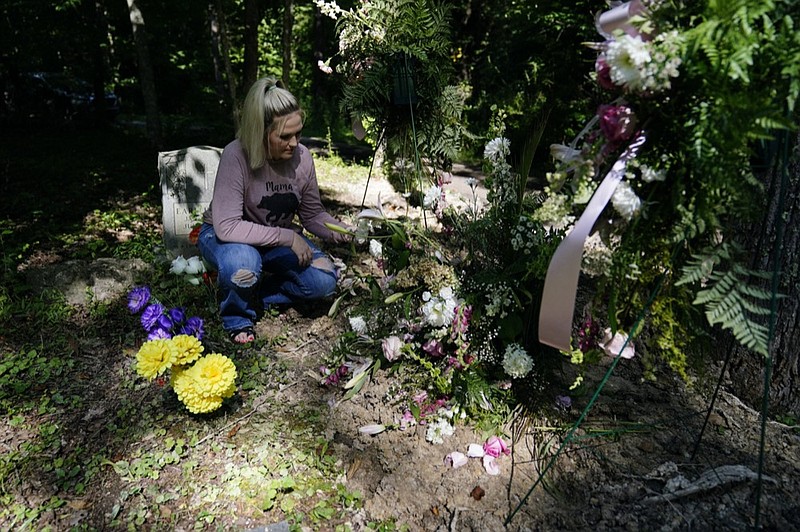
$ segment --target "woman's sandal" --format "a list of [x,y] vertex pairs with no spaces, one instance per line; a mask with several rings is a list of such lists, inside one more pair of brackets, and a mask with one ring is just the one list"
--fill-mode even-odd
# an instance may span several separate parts
[[[229,338],[231,342],[241,345],[245,345],[251,343],[255,341],[255,332],[252,326],[249,326],[238,329],[229,331]],[[245,333],[248,335],[248,339],[244,341],[237,341],[237,337],[243,333]]]

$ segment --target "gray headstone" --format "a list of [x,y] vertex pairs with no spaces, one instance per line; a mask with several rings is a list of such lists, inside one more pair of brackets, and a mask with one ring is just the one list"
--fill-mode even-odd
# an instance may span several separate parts
[[171,259],[181,254],[185,257],[199,254],[196,248],[189,240],[189,235],[196,224],[200,221],[200,217],[211,201],[216,174],[222,149],[208,146],[194,146],[188,148],[166,152],[159,152],[158,163],[162,196],[164,239],[165,247]]

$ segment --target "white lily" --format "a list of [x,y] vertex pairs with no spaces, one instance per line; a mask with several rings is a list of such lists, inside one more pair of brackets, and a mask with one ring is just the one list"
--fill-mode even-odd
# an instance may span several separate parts
[[375,209],[364,209],[357,215],[357,219],[382,220],[386,218],[385,214],[382,208],[382,203],[380,199],[380,195],[378,195]]

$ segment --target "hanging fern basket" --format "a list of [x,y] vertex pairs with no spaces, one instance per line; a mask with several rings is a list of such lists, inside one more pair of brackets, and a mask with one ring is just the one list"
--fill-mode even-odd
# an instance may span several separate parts
[[413,64],[411,59],[405,54],[401,54],[395,57],[393,65],[393,103],[398,106],[411,105],[416,104],[418,100],[415,87],[413,75]]

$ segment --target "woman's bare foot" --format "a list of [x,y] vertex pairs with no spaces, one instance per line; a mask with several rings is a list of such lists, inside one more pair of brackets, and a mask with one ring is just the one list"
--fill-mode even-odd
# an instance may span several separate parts
[[229,332],[229,337],[232,342],[238,344],[242,345],[250,343],[255,341],[255,335],[254,331],[252,327],[245,327],[240,329],[234,330]]

